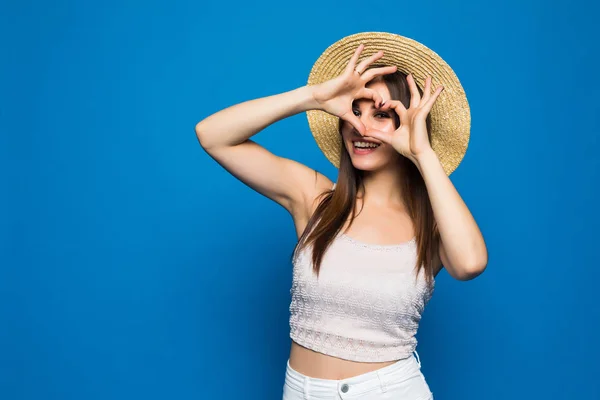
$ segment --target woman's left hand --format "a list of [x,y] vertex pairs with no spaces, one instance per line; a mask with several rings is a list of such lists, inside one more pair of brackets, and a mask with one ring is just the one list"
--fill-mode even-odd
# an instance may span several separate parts
[[443,86],[438,86],[432,95],[431,93],[431,76],[426,78],[423,98],[421,98],[415,82],[412,75],[408,75],[407,80],[411,94],[411,98],[408,110],[399,100],[387,100],[379,109],[384,110],[393,109],[398,114],[400,121],[400,126],[395,132],[384,132],[377,130],[368,130],[365,135],[373,137],[385,143],[392,145],[397,152],[410,159],[414,163],[418,165],[418,161],[419,157],[432,151],[426,127],[426,118],[439,95],[443,91]]

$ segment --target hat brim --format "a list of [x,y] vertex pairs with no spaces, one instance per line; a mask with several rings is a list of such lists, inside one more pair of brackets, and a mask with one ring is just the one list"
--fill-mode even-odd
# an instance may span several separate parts
[[[423,90],[426,77],[432,76],[432,87],[444,85],[444,91],[440,94],[430,112],[432,132],[430,132],[432,148],[436,153],[447,175],[451,174],[461,162],[466,152],[470,136],[470,111],[465,92],[458,78],[450,66],[436,53],[417,41],[395,34],[384,32],[362,32],[345,37],[328,47],[315,62],[308,78],[308,85],[315,85],[332,79],[342,74],[357,47],[362,43],[365,47],[357,64],[377,51],[382,50],[385,54],[371,66],[396,65],[398,70],[406,74],[412,74],[418,86]],[[308,110],[307,115],[309,126],[318,146],[332,164],[338,168],[340,164],[341,138],[339,134],[339,118],[321,110]]]

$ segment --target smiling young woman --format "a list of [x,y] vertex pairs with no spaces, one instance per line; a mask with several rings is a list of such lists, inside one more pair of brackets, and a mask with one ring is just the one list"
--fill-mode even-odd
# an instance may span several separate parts
[[[328,48],[315,63],[307,85],[287,92],[244,102],[215,113],[195,125],[199,143],[213,159],[247,185],[286,208],[292,216],[299,240],[293,253],[293,277],[290,308],[290,336],[292,340],[283,392],[283,399],[433,399],[433,395],[421,371],[415,337],[422,314],[434,291],[435,277],[443,267],[455,279],[466,280],[478,276],[487,266],[487,249],[478,226],[448,177],[461,161],[468,145],[470,121],[468,103],[456,75],[438,55],[416,41],[391,33],[367,32],[345,37]],[[324,155],[339,169],[337,183],[305,165],[274,155],[249,138],[280,119],[306,111],[311,131]],[[365,44],[378,51],[360,61]],[[411,72],[416,70],[424,78],[420,88]],[[434,78],[443,84],[433,86]]]

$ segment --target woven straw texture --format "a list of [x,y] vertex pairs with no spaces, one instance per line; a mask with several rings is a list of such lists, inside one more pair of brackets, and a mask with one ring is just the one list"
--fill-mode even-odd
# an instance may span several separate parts
[[[451,174],[461,162],[467,150],[470,134],[470,110],[466,95],[458,78],[449,65],[436,53],[417,41],[395,34],[384,32],[364,32],[345,37],[328,47],[314,64],[308,79],[308,85],[315,85],[334,78],[343,73],[356,49],[362,42],[365,46],[356,65],[381,49],[385,55],[368,68],[386,65],[396,65],[398,70],[407,74],[412,73],[418,86],[423,89],[427,75],[432,77],[432,88],[443,85],[444,89],[437,99],[430,113],[432,125],[431,140],[433,149],[436,153],[447,175]],[[307,115],[309,126],[318,145],[330,162],[338,168],[340,163],[341,139],[339,132],[339,118],[321,110],[308,110]]]

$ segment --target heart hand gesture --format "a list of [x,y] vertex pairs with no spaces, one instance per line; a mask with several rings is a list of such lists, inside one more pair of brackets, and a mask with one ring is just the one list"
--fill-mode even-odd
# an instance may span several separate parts
[[364,98],[373,100],[378,107],[384,101],[379,93],[371,89],[364,87],[368,82],[376,77],[383,75],[392,73],[396,71],[396,66],[390,66],[367,69],[374,62],[383,57],[383,51],[379,51],[357,65],[358,60],[365,45],[360,44],[347,65],[343,73],[336,77],[313,87],[313,97],[318,105],[318,108],[340,118],[341,119],[350,123],[361,135],[365,134],[366,128],[357,116],[353,113],[352,106],[352,102],[358,98]]
[[426,126],[426,118],[430,111],[434,103],[442,91],[444,86],[438,86],[432,95],[431,93],[431,77],[427,77],[424,90],[424,94],[422,98],[419,93],[416,84],[412,75],[408,75],[407,79],[410,90],[411,96],[410,104],[408,110],[399,100],[389,100],[382,105],[380,109],[387,110],[393,108],[399,117],[400,121],[400,127],[395,131],[390,133],[377,130],[369,130],[365,135],[373,137],[385,143],[392,145],[397,152],[410,159],[413,163],[417,164],[420,156],[432,150],[429,141]]

